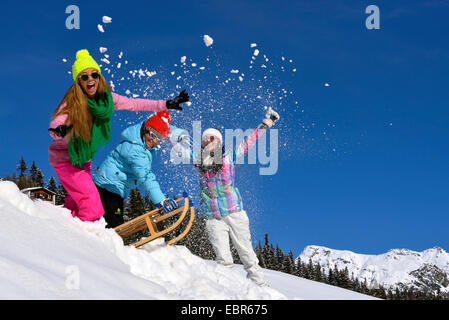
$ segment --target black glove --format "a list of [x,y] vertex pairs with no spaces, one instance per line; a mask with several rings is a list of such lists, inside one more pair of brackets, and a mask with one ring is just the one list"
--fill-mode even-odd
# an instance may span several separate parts
[[54,132],[57,136],[61,137],[65,137],[70,131],[72,129],[73,125],[69,126],[65,125],[61,125],[55,128],[50,128],[47,130]]
[[179,95],[172,100],[167,100],[166,103],[166,107],[167,109],[171,109],[182,110],[182,108],[178,105],[181,103],[183,103],[189,101],[189,97],[187,92],[185,92],[185,88],[183,91],[179,93]]

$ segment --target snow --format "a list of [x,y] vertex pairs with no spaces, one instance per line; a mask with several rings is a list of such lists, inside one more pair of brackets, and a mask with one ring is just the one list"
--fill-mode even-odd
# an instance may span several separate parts
[[[449,274],[449,253],[442,249],[437,247],[418,252],[407,249],[391,249],[387,253],[376,255],[358,254],[348,250],[341,250],[331,249],[320,246],[307,246],[303,251],[299,257],[302,262],[308,263],[310,258],[314,263],[319,263],[324,269],[325,273],[336,265],[339,270],[343,270],[347,266],[350,275],[352,274],[362,282],[366,279],[368,286],[382,285],[386,288],[395,288],[402,285],[411,286],[416,283],[418,279],[411,273],[425,266],[435,266],[447,274]],[[448,286],[440,288],[442,292],[449,292]]]
[[105,53],[108,49],[104,47],[100,47],[99,49],[100,53]]
[[104,33],[104,29],[102,25],[100,23],[99,25],[98,23],[97,28],[100,32]]
[[213,38],[212,38],[208,35],[204,35],[203,38],[203,40],[206,46],[208,47],[212,45],[214,41]]
[[102,22],[106,24],[109,23],[113,22],[112,21],[112,18],[107,16],[103,16],[102,18]]
[[213,261],[200,259],[183,246],[167,246],[162,239],[155,240],[140,248],[124,246],[120,237],[112,229],[105,229],[104,219],[96,222],[84,222],[72,217],[68,210],[40,200],[33,201],[20,191],[14,183],[7,181],[0,181],[0,288],[0,299],[162,299],[166,300],[203,299],[251,299],[255,300],[282,299],[373,299],[354,292],[270,270],[264,270],[270,287],[259,287],[246,278],[246,272],[240,265],[230,268],[220,265]]

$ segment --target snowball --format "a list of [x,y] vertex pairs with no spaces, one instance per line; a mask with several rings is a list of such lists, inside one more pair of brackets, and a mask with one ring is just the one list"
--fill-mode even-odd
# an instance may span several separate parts
[[102,22],[105,23],[110,23],[112,22],[112,18],[107,16],[103,16],[102,18]]
[[146,75],[149,77],[151,77],[157,74],[157,72],[155,71],[150,71],[152,72],[146,71]]
[[206,46],[208,47],[212,45],[214,40],[208,35],[204,35],[203,38],[203,40]]

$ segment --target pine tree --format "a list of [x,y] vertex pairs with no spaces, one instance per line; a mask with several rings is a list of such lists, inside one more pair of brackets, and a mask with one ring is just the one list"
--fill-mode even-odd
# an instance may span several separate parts
[[[144,199],[143,199],[139,189],[135,188],[136,189],[131,189],[128,199],[124,204],[124,212],[123,216],[125,222],[133,219],[145,213],[146,211],[146,205]],[[146,229],[144,229],[124,239],[124,244],[128,245],[137,241],[143,237],[149,236],[149,231]]]
[[58,190],[57,183],[53,176],[50,176],[50,177],[47,183],[47,189],[56,193],[57,193]]
[[302,265],[302,261],[301,261],[300,257],[298,257],[295,262],[295,275],[299,277],[304,277],[304,274]]
[[257,257],[259,262],[259,266],[262,268],[266,268],[266,265],[263,253],[263,249],[260,240],[259,240],[255,250],[256,254]]
[[64,204],[64,200],[68,195],[68,193],[62,184],[60,183],[57,188],[56,195],[55,204],[58,205],[62,205]]
[[37,179],[37,171],[38,169],[36,165],[34,159],[32,163],[32,164],[29,169],[29,176],[30,176],[32,181],[34,182],[32,183],[36,183]]
[[321,267],[319,263],[316,263],[313,267],[313,280],[320,282],[323,282],[324,279],[322,274]]
[[44,176],[41,170],[38,167],[36,175],[34,182],[36,186],[45,187]]
[[289,251],[288,255],[284,256],[283,260],[282,267],[281,271],[285,273],[292,274],[294,274],[295,269],[294,265],[294,259],[292,251]]
[[127,220],[131,220],[141,215],[146,212],[146,205],[144,200],[139,189],[137,188],[136,188],[131,190],[127,204],[127,210],[125,210]]
[[283,251],[280,249],[278,245],[276,245],[275,254],[275,268],[274,270],[280,271],[283,269],[284,255]]
[[268,233],[265,233],[265,243],[263,247],[263,255],[266,266],[266,268],[270,269],[275,270],[276,266],[275,259],[275,253],[273,245],[269,243],[268,238]]
[[187,247],[193,254],[198,256],[204,259],[210,260],[215,259],[215,254],[211,245],[206,228],[206,220],[200,217],[196,217],[188,234],[182,239],[178,243],[179,245],[183,245]]
[[339,272],[339,286],[343,288],[350,289],[351,289],[351,282],[349,276],[349,272],[347,267],[346,266],[344,270]]
[[18,165],[17,164],[17,169],[19,172],[19,178],[25,176],[25,174],[28,169],[28,168],[24,159],[23,156],[22,157]]

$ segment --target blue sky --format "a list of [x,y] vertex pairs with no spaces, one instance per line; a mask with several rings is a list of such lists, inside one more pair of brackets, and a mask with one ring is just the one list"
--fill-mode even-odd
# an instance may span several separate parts
[[[117,56],[121,50],[129,63],[104,75],[116,83],[116,92],[125,96],[126,90],[155,99],[164,99],[186,87],[192,98],[192,105],[173,115],[173,124],[190,129],[192,121],[201,117],[203,127],[251,128],[259,123],[268,105],[278,110],[282,118],[277,125],[280,143],[278,172],[271,176],[259,176],[259,165],[242,165],[237,168],[237,185],[241,191],[249,217],[254,241],[262,240],[265,232],[285,251],[292,250],[297,256],[305,245],[319,245],[376,255],[395,247],[422,250],[436,245],[448,250],[449,199],[448,102],[449,45],[447,39],[449,2],[441,0],[425,1],[188,1],[140,1],[120,2],[92,1],[28,3],[6,2],[2,5],[0,66],[2,70],[0,128],[2,136],[0,166],[0,175],[11,173],[22,155],[30,165],[34,159],[47,178],[55,174],[48,162],[47,149],[51,139],[47,132],[50,115],[73,80],[69,73],[77,49],[87,48],[98,62],[103,56],[97,48],[106,46],[115,66],[118,60]],[[166,164],[163,153],[154,168],[165,190],[183,188],[185,184],[172,182],[185,176],[195,192],[195,175],[189,166],[174,169]],[[134,114],[125,111],[114,114],[112,142],[97,155],[94,164],[98,165],[119,140],[120,130],[147,117],[146,113]],[[66,6],[74,4],[80,8],[80,30],[69,30],[65,28]],[[365,9],[370,3],[380,7],[380,30],[367,30]],[[157,71],[155,77],[129,78],[128,71],[139,69]],[[96,30],[103,14],[112,17],[112,23],[104,26],[104,34]],[[215,39],[212,47],[206,47],[202,41],[204,33]],[[249,47],[255,42],[260,53],[250,66],[254,48]],[[187,56],[187,66],[180,65],[181,56]],[[239,69],[239,75],[230,73],[230,69]],[[237,80],[242,72],[244,81]],[[197,69],[205,65],[204,72]]]

